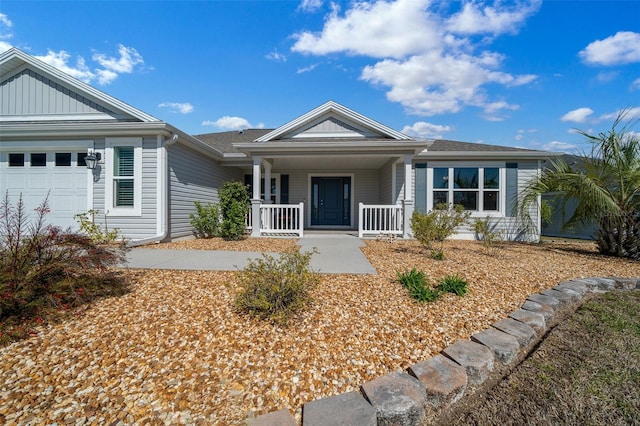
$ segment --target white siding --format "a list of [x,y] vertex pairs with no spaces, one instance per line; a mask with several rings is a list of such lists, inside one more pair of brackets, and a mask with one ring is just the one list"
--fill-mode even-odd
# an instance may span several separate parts
[[170,239],[193,235],[193,229],[190,223],[189,215],[195,211],[194,202],[199,201],[205,203],[219,203],[218,190],[224,182],[234,180],[242,181],[243,175],[239,168],[230,168],[221,166],[213,160],[182,145],[176,144],[168,147],[169,178]]

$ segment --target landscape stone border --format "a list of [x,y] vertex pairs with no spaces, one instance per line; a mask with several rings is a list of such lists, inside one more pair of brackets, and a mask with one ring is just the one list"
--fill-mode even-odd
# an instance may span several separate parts
[[[443,350],[440,354],[410,366],[406,372],[396,371],[362,384],[359,393],[354,391],[305,403],[302,408],[302,426],[347,425],[391,425],[408,426],[428,424],[446,419],[465,401],[481,395],[505,377],[528,356],[555,326],[575,312],[577,308],[597,294],[616,289],[627,290],[640,290],[640,278],[578,278],[562,282],[553,288],[529,296],[521,308],[509,314],[507,318],[494,323],[490,328],[476,333],[469,339],[458,340]],[[296,420],[288,410],[284,409],[251,419],[248,424],[255,426],[296,425]]]

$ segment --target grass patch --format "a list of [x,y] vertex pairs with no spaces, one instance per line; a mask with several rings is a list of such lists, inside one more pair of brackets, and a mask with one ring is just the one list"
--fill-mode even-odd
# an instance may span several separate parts
[[508,377],[490,391],[486,399],[470,407],[465,407],[465,412],[457,415],[451,424],[496,424],[500,423],[519,424],[530,424],[534,416],[537,424],[573,424],[598,425],[637,424],[640,417],[640,339],[640,292],[613,291],[597,297],[583,306],[569,319],[556,327],[536,351]]

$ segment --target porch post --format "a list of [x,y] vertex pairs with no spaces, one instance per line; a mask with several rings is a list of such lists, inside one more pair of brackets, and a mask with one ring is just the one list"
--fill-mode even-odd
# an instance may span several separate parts
[[261,222],[260,217],[260,207],[261,203],[260,194],[261,172],[261,167],[260,169],[262,158],[259,156],[253,156],[253,181],[252,185],[253,193],[251,201],[252,227],[251,237],[259,237],[260,235]]
[[413,180],[412,167],[412,163],[413,155],[406,154],[404,160],[404,200],[413,200]]
[[264,203],[267,204],[271,204],[271,168],[271,164],[266,160],[264,160],[263,163],[264,167],[265,183],[265,198]]
[[413,155],[406,154],[404,160],[404,189],[403,212],[403,238],[408,238],[412,237],[412,231],[410,225],[410,220],[414,210],[413,184],[412,163]]

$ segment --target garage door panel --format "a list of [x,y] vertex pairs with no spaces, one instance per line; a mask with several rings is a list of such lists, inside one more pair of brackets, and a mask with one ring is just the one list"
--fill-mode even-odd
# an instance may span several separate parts
[[46,174],[39,171],[37,174],[32,172],[28,174],[28,189],[46,189],[49,181],[49,184],[52,176]]
[[[38,207],[47,196],[51,212],[46,217],[46,223],[60,226],[64,228],[70,227],[77,229],[77,223],[73,216],[87,210],[87,193],[88,173],[86,167],[55,166],[55,162],[49,162],[43,167],[9,167],[6,162],[0,165],[2,171],[0,178],[0,192],[2,196],[8,189],[11,201],[15,206],[22,192],[23,202],[30,219],[35,219],[34,209]],[[25,158],[29,158],[29,152],[25,152]]]

